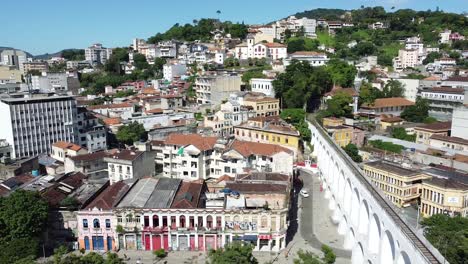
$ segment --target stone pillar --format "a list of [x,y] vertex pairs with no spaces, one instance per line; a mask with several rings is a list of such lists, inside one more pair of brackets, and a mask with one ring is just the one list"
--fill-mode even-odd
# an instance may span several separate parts
[[149,226],[152,227],[153,227],[154,222],[153,224],[153,218],[154,214],[150,214],[149,217]]
[[[150,234],[150,250],[153,250],[154,246],[153,248],[153,234]],[[145,239],[144,237],[143,239]]]

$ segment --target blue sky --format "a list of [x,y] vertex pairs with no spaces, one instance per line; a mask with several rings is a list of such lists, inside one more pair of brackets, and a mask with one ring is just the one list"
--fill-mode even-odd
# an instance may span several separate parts
[[3,24],[0,28],[0,46],[9,46],[25,50],[33,54],[52,53],[67,48],[84,48],[97,41],[108,47],[128,46],[135,37],[146,38],[158,32],[166,30],[176,23],[191,23],[193,19],[209,17],[217,17],[216,10],[222,10],[221,19],[249,23],[260,23],[269,22],[302,11],[317,8],[338,8],[349,9],[358,8],[362,5],[369,6],[382,5],[388,9],[394,5],[397,9],[408,8],[420,10],[434,9],[438,6],[445,11],[460,13],[468,10],[468,0],[286,0],[181,0],[177,1],[149,0],[128,1],[118,0],[81,0],[77,1],[61,0],[4,0],[0,6]]

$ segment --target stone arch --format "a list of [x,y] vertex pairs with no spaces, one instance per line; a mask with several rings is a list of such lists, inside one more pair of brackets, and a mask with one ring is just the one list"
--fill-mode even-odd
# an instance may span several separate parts
[[381,226],[379,218],[376,214],[373,214],[370,218],[369,234],[368,241],[368,246],[369,252],[374,253],[378,253],[381,237]]
[[380,263],[383,264],[393,264],[395,259],[395,242],[391,234],[387,229],[384,234],[383,239],[381,243],[380,258]]
[[369,225],[369,208],[368,204],[366,200],[363,200],[359,208],[359,225],[358,232],[365,235],[368,233]]
[[335,207],[332,217],[332,222],[335,224],[339,224],[342,216],[341,208],[339,204],[335,203]]
[[348,214],[349,217],[351,210],[352,188],[351,182],[349,178],[347,178],[344,189],[344,198],[343,203],[345,212]]
[[339,172],[338,185],[338,189],[336,190],[338,193],[338,203],[342,204],[344,196],[345,182],[345,178],[344,173],[341,169]]
[[397,263],[398,264],[411,264],[411,263],[410,259],[408,255],[405,251],[401,251],[398,258]]
[[338,232],[340,235],[345,235],[348,228],[348,223],[347,219],[345,215],[344,214],[341,218],[340,223],[339,221]]
[[355,187],[352,195],[351,204],[352,211],[351,212],[351,222],[354,227],[358,227],[359,226],[359,222],[360,204],[360,195],[358,190]]
[[344,249],[350,250],[352,249],[354,244],[355,244],[355,234],[353,228],[350,228],[347,233],[344,242]]
[[351,263],[354,264],[360,264],[364,263],[364,255],[363,248],[361,243],[356,243],[352,251]]
[[329,200],[329,204],[328,206],[330,210],[335,210],[336,206],[335,196],[333,194]]

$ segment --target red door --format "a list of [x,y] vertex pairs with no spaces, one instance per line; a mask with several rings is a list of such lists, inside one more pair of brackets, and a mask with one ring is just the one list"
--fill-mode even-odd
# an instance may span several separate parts
[[196,236],[192,235],[190,237],[190,250],[194,251],[195,249],[195,237]]
[[206,249],[208,250],[212,249],[216,249],[215,242],[215,237],[213,236],[206,236]]
[[157,250],[162,248],[161,241],[161,239],[160,235],[153,235],[153,250]]
[[145,250],[151,250],[150,237],[150,235],[146,234],[148,235],[145,235],[144,244],[145,242]]
[[168,235],[164,235],[163,239],[164,249],[167,250],[169,249]]
[[199,236],[198,239],[198,245],[199,251],[204,251],[204,245],[203,236]]

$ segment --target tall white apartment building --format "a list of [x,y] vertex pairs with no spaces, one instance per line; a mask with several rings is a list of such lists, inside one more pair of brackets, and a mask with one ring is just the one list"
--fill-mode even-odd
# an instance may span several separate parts
[[187,72],[187,68],[185,64],[165,64],[163,67],[163,76],[165,80],[173,81],[174,77],[181,77],[181,76],[186,74]]
[[201,76],[196,79],[195,85],[195,89],[197,96],[197,102],[200,104],[207,104],[218,105],[222,103],[222,101],[228,99],[230,94],[241,90],[241,76],[217,75],[207,75],[205,76]]
[[88,61],[94,65],[97,64],[105,64],[110,58],[112,54],[112,49],[103,47],[101,43],[97,43],[85,49],[85,60]]
[[12,154],[12,158],[21,158],[50,152],[51,146],[54,142],[61,141],[76,142],[76,123],[77,113],[76,102],[74,98],[70,96],[50,96],[42,94],[31,95],[27,94],[18,94],[8,97],[0,98],[0,122],[3,126],[0,130],[0,138],[6,139],[13,149]]
[[399,54],[398,57],[394,58],[393,62],[393,66],[395,70],[402,70],[409,67],[414,67],[420,64],[419,59],[419,53],[417,49],[401,49],[403,50],[399,50]]
[[16,50],[10,49],[12,50],[3,50],[0,54],[1,65],[2,64],[8,66],[13,66],[17,69],[23,69],[23,65],[27,60],[27,55],[24,51]]

